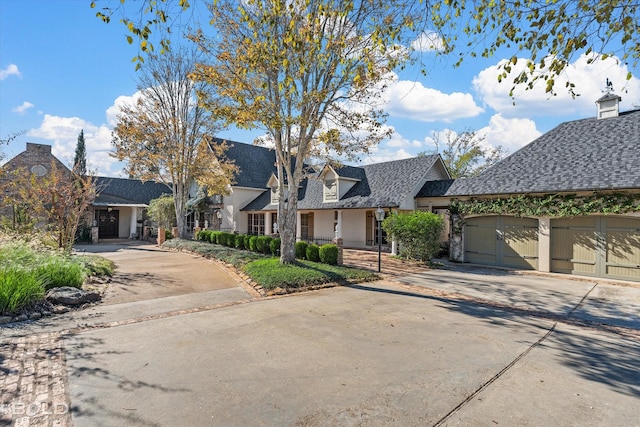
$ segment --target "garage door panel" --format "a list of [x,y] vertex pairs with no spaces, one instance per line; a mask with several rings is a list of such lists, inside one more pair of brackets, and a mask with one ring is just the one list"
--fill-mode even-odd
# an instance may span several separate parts
[[551,271],[565,273],[630,280],[640,280],[640,218],[591,216],[552,220],[551,243]]
[[472,218],[468,219],[465,229],[465,261],[474,263],[505,266],[526,269],[538,269],[538,219],[510,217],[489,216]]
[[496,234],[495,227],[496,221],[495,217],[491,217],[488,221],[487,218],[472,218],[466,226],[465,255],[468,262],[484,264],[496,264]]

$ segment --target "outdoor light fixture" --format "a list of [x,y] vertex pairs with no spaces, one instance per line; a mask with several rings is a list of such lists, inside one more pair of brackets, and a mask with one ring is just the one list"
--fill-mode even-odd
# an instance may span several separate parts
[[385,213],[383,209],[379,206],[375,212],[375,213],[378,229],[378,272],[381,272],[381,245],[382,237],[381,228],[381,224],[385,217]]

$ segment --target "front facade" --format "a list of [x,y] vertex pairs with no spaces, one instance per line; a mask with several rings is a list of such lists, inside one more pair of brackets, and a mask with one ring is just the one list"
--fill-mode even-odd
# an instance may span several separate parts
[[617,108],[620,97],[608,93],[598,101],[598,118],[563,123],[475,178],[428,184],[422,190],[418,205],[451,205],[454,232],[450,254],[454,260],[480,264],[625,280],[640,281],[640,110],[619,113]]
[[[381,243],[389,250],[395,250],[391,242],[387,242],[383,231],[379,233],[374,213],[379,206],[388,213],[416,210],[415,197],[427,181],[448,179],[449,175],[439,155],[430,155],[357,167],[349,166],[334,167],[328,164],[310,171],[298,190],[297,239],[319,243],[327,243],[337,238],[342,239],[344,246],[354,248],[372,248]],[[236,161],[239,171],[228,195],[223,197],[222,218],[221,228],[247,234],[275,234],[277,230],[277,212],[278,208],[275,152],[268,148],[228,141],[229,148],[225,156]]]

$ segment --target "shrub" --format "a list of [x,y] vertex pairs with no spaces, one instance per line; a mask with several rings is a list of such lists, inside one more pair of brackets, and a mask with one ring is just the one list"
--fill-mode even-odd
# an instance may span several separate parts
[[428,263],[440,250],[440,236],[444,226],[444,222],[441,216],[430,212],[425,212],[417,211],[412,213],[400,214],[394,214],[388,217],[383,221],[382,226],[387,234],[391,237],[396,239],[400,244],[401,254],[406,257],[420,260]]
[[257,252],[257,244],[258,236],[254,236],[256,235],[250,237],[250,242],[249,249],[254,252]]
[[306,252],[308,244],[308,243],[303,241],[299,241],[295,243],[295,257],[298,259],[306,259]]
[[210,242],[212,230],[200,230],[196,236],[198,241],[201,241]]
[[256,251],[262,253],[267,253],[265,252],[269,250],[269,248],[267,240],[267,236],[262,235],[257,237],[256,244]]
[[264,247],[262,251],[262,253],[263,253],[267,255],[271,255],[271,246],[270,246],[273,239],[272,237],[268,236],[262,236],[264,237],[263,242],[264,240]]
[[281,243],[281,239],[279,238],[273,238],[270,243],[270,251],[273,256],[279,256],[280,254]]
[[218,235],[221,233],[218,231],[210,231],[208,235],[209,239],[209,242],[213,244],[218,244]]
[[241,234],[239,234],[235,236],[235,248],[242,249],[244,249],[244,246],[245,236]]
[[336,244],[325,244],[319,247],[319,257],[321,262],[327,264],[333,265],[337,265],[338,261],[339,250]]
[[252,236],[250,235],[244,235],[244,247],[246,250],[250,250],[250,240]]
[[236,234],[227,232],[226,234],[225,232],[226,238],[225,245],[232,248],[236,246],[235,245]]
[[319,250],[319,246],[315,244],[309,244],[306,249],[306,259],[313,262],[320,262]]
[[169,240],[173,238],[172,232],[168,229],[165,229],[165,240]]

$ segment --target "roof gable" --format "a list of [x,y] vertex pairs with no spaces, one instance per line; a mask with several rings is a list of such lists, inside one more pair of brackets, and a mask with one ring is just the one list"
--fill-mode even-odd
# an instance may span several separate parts
[[143,204],[148,205],[151,200],[158,198],[164,194],[171,194],[171,190],[164,184],[151,181],[143,181],[135,179],[131,179],[104,177],[96,177],[96,183],[99,193],[95,200],[94,205],[123,204]]

